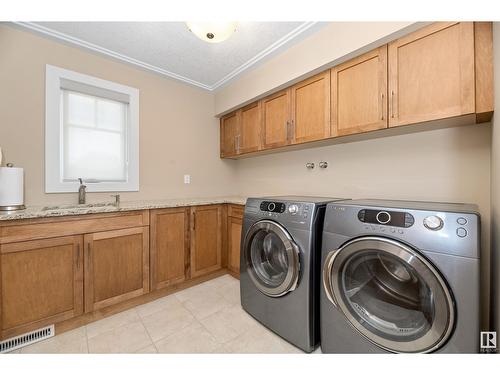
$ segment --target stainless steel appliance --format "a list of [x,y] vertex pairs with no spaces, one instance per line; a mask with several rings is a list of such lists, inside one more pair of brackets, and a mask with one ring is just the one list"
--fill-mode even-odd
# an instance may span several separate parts
[[480,240],[480,219],[476,207],[471,205],[377,200],[354,200],[346,202],[331,202],[326,209],[322,249],[322,288],[320,300],[321,310],[321,349],[327,353],[358,353],[381,352],[414,353],[436,352],[467,353],[478,352],[480,319],[479,280]]
[[326,204],[336,198],[298,197],[248,198],[245,208],[241,244],[240,286],[242,307],[262,324],[296,346],[307,352],[314,350],[319,341],[319,299],[321,234]]

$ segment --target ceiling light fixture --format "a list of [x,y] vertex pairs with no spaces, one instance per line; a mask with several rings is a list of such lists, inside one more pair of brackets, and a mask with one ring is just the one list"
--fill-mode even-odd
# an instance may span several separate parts
[[204,41],[211,43],[218,43],[223,41],[229,38],[236,30],[237,26],[237,22],[186,22],[188,29],[199,38]]

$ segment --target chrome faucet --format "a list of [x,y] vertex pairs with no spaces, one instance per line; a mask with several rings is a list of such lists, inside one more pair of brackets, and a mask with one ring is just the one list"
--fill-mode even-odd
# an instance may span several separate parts
[[80,184],[78,192],[78,204],[85,204],[86,202],[86,187],[83,183],[83,182],[82,178],[78,178]]
[[116,207],[119,207],[120,203],[120,194],[115,194],[110,196],[115,198],[114,206]]

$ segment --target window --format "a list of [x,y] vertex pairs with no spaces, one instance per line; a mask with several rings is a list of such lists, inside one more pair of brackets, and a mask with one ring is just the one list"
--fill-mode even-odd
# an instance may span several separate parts
[[139,191],[138,99],[140,94],[137,89],[48,65],[46,69],[46,189],[47,193],[78,191],[78,178],[84,179],[88,192],[109,191]]

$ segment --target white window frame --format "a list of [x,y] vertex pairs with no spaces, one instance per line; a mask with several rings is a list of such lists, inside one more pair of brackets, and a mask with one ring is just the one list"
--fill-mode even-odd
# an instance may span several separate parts
[[85,182],[88,192],[139,191],[139,90],[131,87],[46,64],[46,107],[45,130],[45,193],[62,193],[78,191],[79,181],[63,181],[62,176],[63,161],[62,150],[62,112],[61,89],[70,89],[79,92],[78,88],[84,88],[85,93],[110,99],[116,98],[128,101],[127,124],[127,139],[126,143],[127,153],[127,181],[121,182]]

